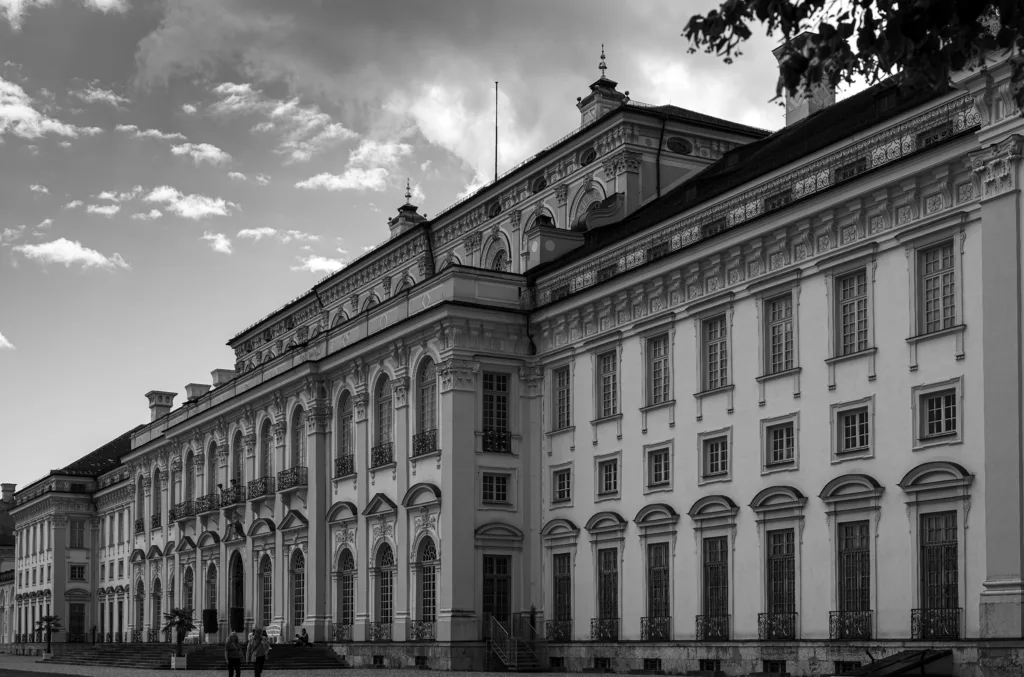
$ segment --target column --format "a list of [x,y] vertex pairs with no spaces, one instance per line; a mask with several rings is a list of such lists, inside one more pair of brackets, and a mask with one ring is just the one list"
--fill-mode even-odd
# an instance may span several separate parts
[[[520,400],[518,430],[522,435],[519,452],[521,479],[521,494],[522,525],[524,533],[539,535],[542,527],[542,501],[531,500],[527,497],[543,496],[544,486],[542,452],[542,432],[536,422],[542,421],[543,391],[543,370],[539,365],[519,369],[519,386]],[[518,588],[523,591],[522,610],[529,611],[532,605],[537,605],[536,628],[543,630],[544,604],[542,564],[543,546],[537,538],[525,538],[522,546],[521,571],[515,573],[519,579]]]
[[[327,592],[324,587],[329,583],[329,548],[330,540],[329,527],[325,521],[330,493],[324,477],[325,472],[330,475],[330,456],[326,439],[331,417],[331,408],[326,402],[318,398],[310,408],[306,419],[308,484],[306,505],[308,524],[307,531],[306,584],[305,623],[312,642],[321,642],[327,638]],[[319,384],[312,384],[309,395],[318,395]]]
[[442,459],[442,500],[438,530],[443,539],[440,548],[441,567],[437,579],[438,607],[437,641],[476,641],[480,636],[476,611],[476,594],[479,586],[475,564],[475,511],[466,509],[465,505],[472,505],[476,462],[475,445],[476,413],[477,408],[475,384],[479,367],[478,363],[455,357],[451,357],[438,365],[440,392],[438,410]]
[[353,399],[353,417],[354,433],[353,448],[355,469],[357,474],[357,502],[360,512],[357,524],[357,536],[360,540],[356,553],[357,583],[354,590],[355,602],[355,614],[353,636],[353,641],[365,641],[368,633],[368,624],[370,620],[369,592],[372,588],[369,572],[368,559],[368,550],[371,545],[369,529],[365,516],[361,514],[368,501],[368,470],[369,436],[367,414],[369,397],[366,391],[365,376],[365,367],[362,367],[362,375],[361,392],[356,392]]
[[[63,515],[55,515],[52,520],[53,574],[52,584],[53,596],[53,603],[63,602],[65,589],[65,583],[68,574],[66,549],[67,541],[68,517]],[[68,628],[66,618],[65,623],[61,625],[64,629],[60,632],[52,632],[51,641],[56,642],[65,642]],[[63,618],[64,614],[57,614]]]
[[[406,374],[409,369],[404,365],[393,382],[394,420],[394,457],[397,465],[395,502],[400,503],[409,487],[410,426],[408,401],[410,380]],[[395,584],[395,615],[393,629],[393,641],[405,641],[408,636],[407,631],[410,614],[410,586],[409,567],[405,565],[409,560],[411,543],[409,537],[408,515],[406,509],[400,505],[397,509],[395,529],[396,559]],[[407,351],[404,360],[407,365]]]
[[[273,583],[272,587],[274,614],[273,623],[282,628],[282,639],[289,639],[283,635],[285,621],[288,616],[285,607],[287,597],[285,593],[289,564],[283,542],[283,537],[280,531],[275,531],[274,538],[275,545],[274,551]],[[285,446],[287,431],[287,426],[284,420],[285,412],[281,411],[279,415],[282,420],[272,425],[274,440],[274,471],[279,472],[286,467],[285,460]],[[279,497],[275,497],[273,504],[273,519],[276,524],[280,524],[284,514],[283,502]]]

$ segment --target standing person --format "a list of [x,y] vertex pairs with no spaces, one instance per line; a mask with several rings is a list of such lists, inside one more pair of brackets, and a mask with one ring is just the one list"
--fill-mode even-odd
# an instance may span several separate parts
[[248,662],[252,662],[254,666],[255,677],[261,677],[262,672],[267,655],[269,651],[269,642],[267,638],[266,630],[256,629],[247,647],[246,655],[247,653]]
[[232,633],[229,637],[225,646],[225,657],[228,667],[228,677],[241,677],[241,665],[243,654],[243,649],[236,633]]

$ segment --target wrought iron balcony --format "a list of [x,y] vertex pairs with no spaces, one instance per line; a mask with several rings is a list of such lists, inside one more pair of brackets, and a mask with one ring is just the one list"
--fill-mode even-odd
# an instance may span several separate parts
[[68,643],[85,643],[88,641],[88,637],[86,633],[68,633],[66,641]]
[[354,458],[354,454],[346,454],[335,458],[335,478],[339,478],[349,476],[356,473]]
[[409,622],[409,639],[413,641],[432,641],[436,639],[435,621],[429,621],[413,620]]
[[246,498],[246,491],[244,485],[236,484],[222,491],[220,503],[221,507],[225,507],[237,504],[244,503]]
[[276,493],[275,486],[275,479],[272,475],[252,480],[248,482],[248,494],[250,500],[266,496],[272,496]]
[[545,626],[546,639],[551,642],[567,642],[572,641],[572,618],[567,619],[555,620],[547,620]]
[[960,628],[961,608],[932,608],[930,609],[912,609],[911,626],[911,638],[917,640],[947,640],[960,638]]
[[413,457],[420,456],[426,454],[432,453],[438,449],[437,440],[437,430],[433,429],[418,433],[413,436],[413,448],[412,453]]
[[367,641],[374,642],[384,642],[392,640],[392,623],[388,622],[370,622],[368,626]]
[[770,640],[794,640],[796,636],[796,628],[797,612],[780,612],[776,613],[758,613],[758,628],[759,640],[763,641]]
[[483,432],[483,451],[489,453],[511,453],[511,433],[504,429],[499,429],[485,428]]
[[296,466],[279,472],[277,478],[278,491],[285,491],[297,487],[307,486],[308,482],[308,468],[304,466]]
[[330,625],[330,636],[334,642],[347,642],[352,641],[352,634],[353,626],[350,624],[341,624],[332,622]]
[[857,639],[862,640],[871,639],[872,633],[872,610],[865,611],[831,611],[829,617],[830,639],[835,640]]
[[195,501],[196,514],[200,514],[214,511],[219,509],[219,496],[216,492],[199,497]]
[[144,533],[145,529],[145,523],[143,518],[137,518],[134,523],[134,534],[140,534]]
[[147,631],[147,642],[153,643],[159,641],[158,630],[154,628],[152,628]]
[[388,442],[372,447],[371,452],[371,469],[380,467],[394,462],[394,450],[392,442]]
[[668,641],[670,637],[671,617],[665,616],[661,617],[641,617],[641,641]]
[[172,509],[174,521],[194,517],[196,513],[194,501],[189,500],[177,504]]
[[591,624],[590,633],[592,641],[615,642],[619,640],[619,618],[591,618]]
[[162,525],[161,521],[162,517],[159,513],[151,515],[150,525],[151,529],[159,529]]
[[725,641],[730,639],[730,615],[696,615],[696,639],[699,641]]

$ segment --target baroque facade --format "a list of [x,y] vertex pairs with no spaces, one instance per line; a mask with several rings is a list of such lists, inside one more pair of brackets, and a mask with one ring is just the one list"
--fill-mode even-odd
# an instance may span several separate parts
[[[128,434],[131,446],[77,489],[57,472],[17,493],[19,633],[42,600],[81,605],[82,627],[127,640],[161,641],[157,619],[171,605],[218,612],[197,641],[215,641],[228,628],[264,627],[285,640],[302,627],[358,663],[427,664],[454,670],[533,658],[569,668],[759,671],[830,674],[909,648],[951,648],[958,675],[1001,675],[1022,653],[1022,338],[1020,178],[1024,123],[1014,106],[1006,57],[995,57],[945,90],[924,92],[884,83],[836,104],[827,91],[789,105],[786,128],[772,134],[673,107],[633,103],[604,74],[579,103],[581,128],[429,221],[407,202],[390,222],[391,239],[230,340],[237,364],[212,372],[213,386],[189,384],[184,405],[174,407],[175,392],[150,391],[151,421]],[[62,551],[56,585],[28,584],[28,573],[51,563],[32,541],[37,530]],[[83,585],[71,585],[75,543],[84,545]]]

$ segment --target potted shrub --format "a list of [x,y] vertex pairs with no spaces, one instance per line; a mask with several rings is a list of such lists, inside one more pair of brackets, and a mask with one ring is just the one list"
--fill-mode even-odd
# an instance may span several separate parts
[[51,635],[53,631],[61,631],[62,629],[60,616],[47,615],[41,617],[36,623],[37,628],[45,633],[46,641],[46,647],[44,652],[46,657],[52,657],[51,640]]
[[171,656],[171,669],[175,670],[182,669],[187,669],[187,657],[183,648],[184,641],[188,633],[196,629],[193,619],[193,609],[179,608],[174,608],[168,613],[164,613],[165,621],[164,632],[176,632],[176,654]]

